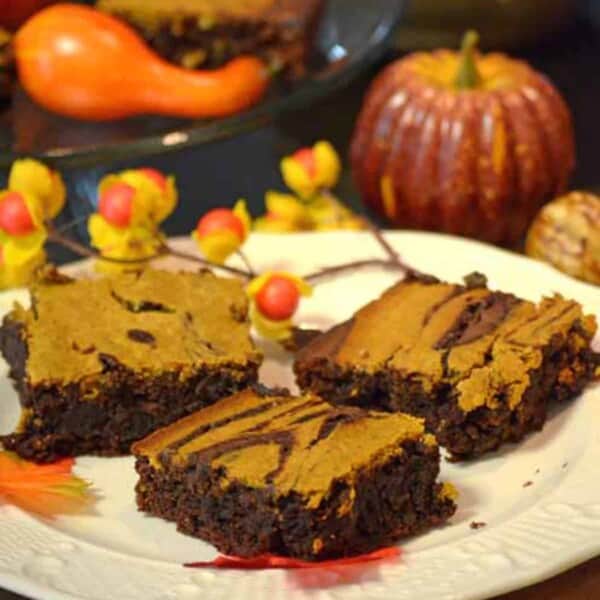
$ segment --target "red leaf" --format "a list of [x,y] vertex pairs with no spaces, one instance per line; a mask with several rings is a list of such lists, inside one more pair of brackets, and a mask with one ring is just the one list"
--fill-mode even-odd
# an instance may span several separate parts
[[318,562],[301,560],[269,554],[265,554],[250,558],[243,558],[225,555],[220,555],[211,561],[203,561],[185,564],[184,567],[198,568],[234,569],[243,570],[274,569],[327,569],[372,562],[396,557],[400,555],[400,549],[396,547],[387,547],[367,554]]

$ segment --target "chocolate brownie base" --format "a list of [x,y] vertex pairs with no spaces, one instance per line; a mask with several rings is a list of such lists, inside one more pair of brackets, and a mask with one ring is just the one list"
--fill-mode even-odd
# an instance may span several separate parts
[[[443,523],[455,512],[455,506],[451,499],[441,495],[442,484],[434,484],[439,470],[439,450],[419,443],[406,443],[404,454],[372,470],[365,469],[359,474],[356,488],[359,492],[352,512],[343,516],[338,516],[348,499],[349,489],[342,481],[316,510],[308,510],[301,497],[295,494],[276,499],[268,489],[254,489],[239,482],[224,490],[219,486],[220,478],[218,472],[191,467],[163,470],[154,469],[146,458],[139,458],[135,467],[141,477],[136,489],[138,507],[145,512],[176,522],[179,531],[208,541],[224,554],[246,557],[269,553],[309,560],[320,560],[361,554],[392,544],[400,538]],[[321,540],[319,551],[316,555],[314,540]]]
[[146,436],[153,431],[248,386],[257,380],[258,363],[244,368],[234,364],[217,368],[204,367],[181,381],[177,370],[153,377],[148,377],[129,369],[113,357],[104,356],[103,385],[93,399],[81,401],[84,392],[80,383],[29,385],[24,378],[27,350],[21,325],[7,319],[0,331],[0,347],[10,367],[10,375],[15,382],[26,418],[18,432],[0,438],[5,449],[14,451],[24,458],[38,462],[51,462],[61,457],[88,454],[111,456],[129,454],[131,443]]
[[293,397],[282,393],[254,389],[239,393],[155,433],[132,446],[140,479],[136,488],[139,509],[176,523],[180,531],[208,541],[223,553],[247,557],[268,553],[317,560],[360,554],[395,542],[399,538],[445,522],[455,511],[453,487],[436,482],[439,471],[439,450],[433,436],[425,433],[423,421],[406,415],[362,411],[351,407],[336,408],[314,396]]
[[[349,352],[348,340],[356,325],[355,319],[339,325],[315,340],[299,353],[294,366],[300,388],[322,395],[335,404],[402,412],[425,418],[428,428],[455,459],[466,459],[496,449],[505,442],[519,442],[528,432],[541,429],[546,420],[548,408],[553,402],[567,400],[576,396],[592,378],[600,361],[589,345],[596,329],[592,318],[584,317],[578,305],[558,298],[547,299],[539,307],[506,294],[439,283],[412,282],[398,285],[387,293],[394,302],[400,301],[405,293],[419,294],[419,303],[414,310],[428,309],[412,316],[409,308],[404,307],[404,318],[417,324],[409,339],[400,338],[395,350],[381,360],[369,362],[369,357],[377,355],[377,340],[362,336]],[[460,304],[446,327],[441,319],[435,324],[436,313],[452,303]],[[427,308],[427,289],[414,290],[414,286],[428,286],[437,296]],[[396,334],[392,328],[388,328],[387,337],[393,347]],[[369,311],[376,311],[376,301],[369,306]],[[528,334],[519,340],[520,332],[526,330]],[[413,286],[412,290],[401,289],[403,285]],[[346,360],[353,353],[356,358]]]

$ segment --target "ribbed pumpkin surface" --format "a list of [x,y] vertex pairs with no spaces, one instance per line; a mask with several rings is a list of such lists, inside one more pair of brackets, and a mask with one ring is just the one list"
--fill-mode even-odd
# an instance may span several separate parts
[[475,64],[480,76],[478,86],[472,89],[456,89],[455,82],[460,60],[460,53],[442,50],[431,53],[416,53],[391,64],[376,78],[366,97],[352,140],[351,159],[356,182],[365,202],[397,226],[442,231],[498,243],[512,244],[520,240],[540,206],[565,190],[574,165],[574,140],[569,110],[558,92],[547,79],[524,63],[500,54],[476,55]]

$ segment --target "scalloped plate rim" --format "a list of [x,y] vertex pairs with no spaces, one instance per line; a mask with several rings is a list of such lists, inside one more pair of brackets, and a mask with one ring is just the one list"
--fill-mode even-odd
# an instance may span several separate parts
[[[565,539],[575,537],[582,542],[574,550],[571,542],[567,552],[552,553],[533,565],[508,569],[490,563],[490,573],[501,573],[501,577],[482,577],[471,590],[452,581],[445,592],[442,586],[434,594],[425,589],[420,598],[437,598],[441,600],[475,600],[527,586],[553,576],[600,553],[600,534],[593,534],[600,531],[600,489],[595,493],[587,488],[584,503],[563,504],[572,507],[576,517],[555,516],[546,509],[553,506],[554,492],[535,501],[523,511],[523,519],[519,516],[512,521],[465,535],[463,540],[455,540],[445,545],[459,557],[471,544],[483,544],[493,548],[497,538],[502,536],[502,529],[518,531],[525,519],[525,530],[538,521],[551,523]],[[441,234],[416,232],[386,232],[393,245],[404,255],[423,253],[423,261],[435,261],[440,257],[430,250],[440,250],[446,259],[469,256],[475,263],[488,261],[490,274],[497,278],[494,268],[496,262],[513,264],[517,273],[526,271],[532,280],[540,279],[584,302],[600,305],[600,288],[573,279],[537,261],[478,242]],[[347,598],[384,598],[398,586],[410,586],[418,577],[418,571],[429,572],[446,559],[450,568],[448,575],[463,580],[461,560],[443,555],[443,545],[412,552],[407,550],[399,566],[384,567],[381,572],[391,580],[380,584],[362,583],[357,595],[352,588],[339,588]],[[283,236],[255,233],[248,244],[262,251],[284,240],[291,256],[295,247],[318,248],[311,260],[317,265],[322,260],[323,248],[327,247],[333,252],[343,240],[353,240],[355,247],[369,246],[375,253],[378,249],[368,234],[352,232],[334,232],[322,234],[290,234]],[[182,581],[202,572],[179,571],[178,564],[140,556],[131,556],[123,563],[123,552],[80,540],[74,540],[83,555],[107,561],[112,557],[115,568],[127,569],[136,565],[147,572],[150,565],[154,573],[176,580],[183,572]],[[44,577],[36,579],[18,571],[10,572],[3,566],[0,552],[0,585],[19,593],[46,600],[70,600],[74,598],[105,598],[101,595],[75,595],[44,582]],[[74,541],[72,537],[14,508],[0,505],[0,532],[16,531],[39,538],[50,538],[57,543]],[[594,457],[600,458],[600,435],[591,433],[584,450],[562,481],[571,478],[570,492],[583,494],[582,483]],[[259,586],[264,596],[281,597],[281,572],[246,573],[239,577],[227,571],[217,575],[222,582],[229,583],[234,579]],[[582,415],[600,417],[600,387],[596,385],[587,390],[578,404],[564,409],[573,413],[577,410]],[[3,292],[0,296],[0,310],[5,310],[12,298],[23,297],[24,290]],[[86,266],[87,261],[79,261],[66,268],[77,271]],[[168,598],[182,598],[172,590],[163,590]],[[321,592],[323,598],[338,597],[335,588],[332,595],[326,590]],[[187,238],[178,238],[173,243],[186,245],[191,244]],[[487,549],[481,556],[494,557],[499,552]],[[519,447],[515,447],[507,458],[519,457]],[[211,599],[208,586],[197,588]],[[0,534],[0,550],[7,541]],[[582,533],[585,524],[591,534]],[[454,264],[449,270],[458,269]],[[547,514],[539,516],[545,510]]]

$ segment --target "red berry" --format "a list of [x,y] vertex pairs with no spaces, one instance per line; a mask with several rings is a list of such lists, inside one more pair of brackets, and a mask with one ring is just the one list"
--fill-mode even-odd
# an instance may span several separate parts
[[286,277],[274,275],[268,280],[255,297],[256,304],[260,312],[266,317],[275,321],[279,321],[289,319],[295,312],[298,306],[300,299],[300,294],[297,285],[292,281]]
[[135,194],[135,189],[131,186],[122,182],[117,182],[112,185],[101,194],[99,202],[99,212],[108,222],[116,227],[123,228],[130,226],[133,208],[133,201]]
[[144,175],[151,180],[164,192],[167,186],[167,180],[165,176],[159,171],[155,169],[146,167],[137,169],[139,173]]
[[303,148],[295,152],[292,156],[294,159],[302,165],[308,174],[310,178],[315,178],[317,171],[317,166],[314,152],[312,148]]
[[232,210],[223,208],[217,208],[208,212],[198,221],[197,228],[197,235],[201,238],[214,233],[225,231],[230,231],[234,233],[239,237],[240,241],[244,240],[245,234],[244,224],[238,216],[234,214]]
[[29,235],[36,228],[24,198],[19,192],[7,192],[0,201],[0,228],[8,234],[15,236]]

